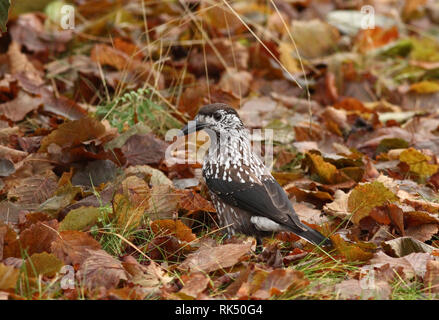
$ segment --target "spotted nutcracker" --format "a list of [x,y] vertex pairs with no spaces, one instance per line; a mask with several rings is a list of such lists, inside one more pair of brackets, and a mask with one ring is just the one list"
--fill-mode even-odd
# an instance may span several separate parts
[[204,129],[210,135],[211,144],[203,162],[203,174],[220,221],[220,225],[226,228],[228,235],[240,233],[257,237],[259,244],[262,237],[271,236],[273,232],[284,231],[292,232],[304,239],[316,245],[330,245],[331,241],[300,221],[286,193],[273,177],[262,161],[251,149],[249,134],[242,122],[235,109],[225,104],[217,103],[203,106],[199,111],[195,119],[182,129],[183,135]]

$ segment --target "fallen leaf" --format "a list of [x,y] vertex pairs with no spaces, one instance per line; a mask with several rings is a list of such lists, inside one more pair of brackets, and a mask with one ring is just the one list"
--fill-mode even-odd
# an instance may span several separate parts
[[61,231],[59,235],[56,240],[52,242],[51,247],[51,251],[58,259],[63,260],[65,264],[80,265],[91,255],[93,255],[93,253],[101,248],[100,244],[93,238],[88,234],[83,232],[77,231]]
[[413,148],[410,148],[403,151],[399,156],[399,160],[408,164],[411,172],[418,174],[422,178],[427,178],[437,172],[439,167],[438,165],[428,163],[431,158],[425,155]]
[[365,248],[360,247],[359,244],[349,242],[343,239],[343,237],[339,234],[337,234],[333,236],[332,235],[331,239],[337,251],[345,257],[349,261],[366,261],[371,259],[373,255],[373,252],[371,252],[376,246],[372,244],[367,244],[364,246]]
[[142,165],[138,166],[131,166],[125,169],[125,173],[127,176],[132,175],[137,175],[135,176],[143,175],[144,179],[150,182],[148,183],[152,186],[164,185],[173,186],[173,182],[161,171],[147,165]]
[[348,201],[348,206],[349,212],[352,212],[352,222],[358,225],[361,219],[362,219],[370,214],[371,210],[377,206],[380,206],[392,201],[397,201],[398,199],[394,193],[387,188],[381,182],[375,181],[373,182],[364,184],[360,184],[352,190],[349,196]]
[[240,276],[244,278],[239,280],[242,284],[236,293],[237,299],[261,299],[265,300],[277,296],[284,294],[292,294],[306,287],[309,283],[309,282],[301,271],[290,269],[283,269],[265,270],[256,266],[249,271],[243,271]]
[[26,268],[27,276],[32,277],[37,277],[41,275],[49,277],[53,277],[63,266],[63,262],[54,255],[46,252],[40,253],[35,253],[29,257],[26,261]]
[[70,182],[59,187],[55,192],[53,196],[49,198],[38,206],[37,210],[44,212],[53,217],[57,217],[57,213],[63,208],[67,206],[73,202],[76,196],[82,192],[81,188],[72,186]]
[[426,271],[424,279],[424,285],[425,289],[429,292],[435,293],[439,293],[439,261],[429,260],[426,265]]
[[78,169],[75,173],[72,178],[72,185],[79,185],[91,187],[93,186],[97,187],[104,183],[106,183],[114,180],[117,174],[117,167],[113,161],[107,160],[95,160],[87,163],[85,167]]
[[335,286],[335,292],[339,298],[344,299],[359,299],[366,300],[371,299],[384,300],[388,300],[392,291],[390,285],[385,281],[371,281],[367,283],[363,280],[349,279],[351,280],[345,280]]
[[167,220],[156,220],[151,223],[151,229],[154,234],[159,235],[173,235],[180,240],[187,242],[191,242],[196,240],[196,236],[191,232],[193,231],[180,220]]
[[51,171],[46,174],[48,176],[38,175],[20,180],[17,185],[11,188],[8,193],[8,200],[15,199],[17,204],[19,204],[22,208],[26,209],[31,210],[37,209],[40,205],[52,196],[55,191],[57,187],[56,175]]
[[348,207],[348,205],[349,193],[346,193],[341,190],[337,190],[334,195],[334,201],[330,203],[324,205],[323,210],[327,213],[337,217],[344,218],[348,217],[350,214]]
[[165,155],[166,148],[168,147],[168,144],[156,138],[153,134],[139,135],[135,134],[128,139],[121,149],[127,161],[127,166],[134,165],[157,164],[164,159]]
[[113,199],[113,213],[117,219],[116,225],[123,230],[132,230],[138,227],[141,222],[142,217],[144,216],[145,207],[146,201],[143,206],[141,205],[137,205],[132,202],[128,196],[117,193]]
[[185,277],[185,279],[182,279],[184,284],[182,289],[175,294],[182,299],[187,300],[197,299],[197,298],[207,287],[210,282],[210,278],[203,273],[197,272]]
[[405,230],[405,235],[413,238],[422,242],[424,242],[430,240],[434,234],[435,235],[439,230],[439,226],[436,224],[423,224],[416,226],[410,227]]
[[182,196],[179,202],[179,208],[187,211],[186,215],[189,215],[199,211],[216,212],[216,211],[211,202],[208,201],[204,198],[198,193],[191,190],[181,190]]
[[225,37],[214,43],[210,43],[205,46],[205,52],[198,50],[193,50],[189,56],[188,65],[189,63],[189,70],[196,75],[204,75],[207,67],[209,74],[217,74],[229,67],[235,66],[234,67],[239,70],[248,70],[249,53],[247,48],[239,42],[230,40]]
[[399,38],[398,27],[394,26],[388,29],[384,29],[378,26],[370,29],[361,30],[358,34],[356,38],[356,42],[361,52],[365,52],[369,50],[378,48],[383,46]]
[[380,251],[375,254],[373,258],[369,262],[371,267],[379,268],[385,265],[389,265],[391,269],[396,270],[401,269],[403,273],[403,278],[409,280],[416,276],[422,278],[423,278],[426,271],[426,265],[427,261],[432,259],[431,255],[427,253],[412,253],[401,258],[397,258],[391,257]]
[[0,176],[2,177],[6,177],[14,173],[15,172],[15,168],[13,162],[9,161],[11,160],[4,159],[0,159]]
[[293,206],[295,210],[301,221],[304,221],[310,224],[313,224],[320,225],[328,221],[327,216],[323,216],[321,211],[316,209],[313,205],[308,204],[304,202],[300,202],[302,203],[297,203],[293,204]]
[[202,247],[195,252],[189,255],[178,268],[182,270],[190,270],[196,272],[198,271],[203,272],[209,272],[230,267],[238,263],[243,256],[249,252],[253,244],[251,241],[241,243],[221,245],[213,247],[207,246]]
[[83,231],[88,229],[96,223],[100,215],[100,209],[95,207],[81,207],[70,211],[67,215],[61,222],[59,226],[59,231],[74,230]]
[[129,275],[129,282],[142,287],[142,291],[150,295],[156,295],[160,293],[160,289],[164,286],[168,285],[173,279],[168,273],[155,262],[151,261],[147,266],[139,264],[136,259],[131,256],[126,256],[123,260],[122,264],[125,269]]
[[411,237],[402,237],[387,241],[382,244],[383,249],[390,255],[397,257],[403,257],[411,253],[418,252],[431,253],[435,248],[422,242]]
[[34,52],[39,52],[50,51],[61,52],[66,49],[66,43],[72,39],[72,30],[58,30],[55,32],[47,32],[44,25],[42,16],[34,13],[25,13],[18,16],[16,23],[12,26],[10,31],[12,39],[19,44],[26,46],[27,49]]
[[35,253],[50,252],[51,245],[58,237],[58,220],[49,220],[51,221],[38,222],[32,225],[28,228],[21,232],[19,240],[22,249],[26,251],[29,256]]
[[150,219],[154,220],[161,219],[167,219],[174,218],[177,211],[179,202],[181,198],[181,194],[177,193],[171,186],[165,185],[159,185],[151,188],[151,196],[148,200],[148,204],[146,213]]
[[174,262],[179,261],[181,256],[189,251],[190,247],[186,245],[173,236],[169,235],[165,236],[156,236],[150,241],[148,243],[145,251],[149,257],[153,260],[157,260],[170,261]]
[[55,144],[63,148],[70,147],[78,145],[82,142],[98,138],[105,133],[105,127],[100,121],[94,118],[85,117],[78,120],[69,121],[62,124],[55,130],[45,137],[41,142],[40,152],[46,152],[50,144]]
[[350,180],[342,173],[332,164],[328,162],[324,161],[323,157],[317,154],[307,153],[307,157],[309,158],[312,165],[311,171],[316,174],[320,177],[322,183],[333,184],[341,183]]
[[122,281],[128,280],[126,272],[122,266],[121,262],[116,259],[103,250],[96,250],[84,249],[88,254],[88,256],[82,264],[76,275],[77,280],[83,285],[90,290],[97,289],[103,287],[107,289],[114,288]]
[[16,283],[17,283],[20,272],[20,270],[11,266],[7,266],[2,263],[0,263],[0,290],[4,290],[15,289]]
[[[310,20],[294,20],[291,26],[292,34],[296,45],[299,51],[300,55],[308,59],[319,58],[332,52],[336,46],[336,43],[340,36],[338,30],[322,21],[317,19]],[[315,41],[315,39],[319,39],[319,41]]]
[[231,70],[224,72],[222,76],[218,85],[223,91],[229,92],[239,97],[244,97],[248,95],[250,87],[251,82],[253,78],[250,72],[244,71]]
[[37,109],[42,103],[41,98],[37,97],[32,97],[28,94],[23,91],[19,91],[19,92],[16,98],[12,100],[2,104],[0,104],[0,114],[4,115],[7,118],[14,122],[18,121],[23,120],[28,113],[32,111]]
[[428,81],[420,81],[422,82],[415,83],[410,85],[410,90],[415,92],[418,93],[424,94],[433,93],[439,91],[439,84],[438,82]]

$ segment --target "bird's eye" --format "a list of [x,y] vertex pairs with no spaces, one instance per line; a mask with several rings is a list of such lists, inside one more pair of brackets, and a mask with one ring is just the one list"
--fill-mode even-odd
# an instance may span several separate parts
[[217,121],[221,120],[222,116],[222,114],[217,112],[216,114],[215,112],[213,116],[216,121]]

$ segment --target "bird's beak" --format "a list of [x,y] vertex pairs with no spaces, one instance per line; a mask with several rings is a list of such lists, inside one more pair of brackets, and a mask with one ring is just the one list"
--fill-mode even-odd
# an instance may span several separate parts
[[180,136],[188,135],[188,134],[204,129],[206,126],[207,128],[207,123],[202,122],[198,121],[189,121],[189,123],[184,127],[181,130]]

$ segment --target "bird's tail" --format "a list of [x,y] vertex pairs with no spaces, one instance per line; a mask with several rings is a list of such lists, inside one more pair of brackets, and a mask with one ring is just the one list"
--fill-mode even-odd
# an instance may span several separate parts
[[304,224],[301,226],[307,229],[306,231],[296,231],[295,229],[294,233],[296,234],[307,241],[310,242],[315,245],[322,246],[331,246],[332,244],[331,240],[323,235],[317,231]]

